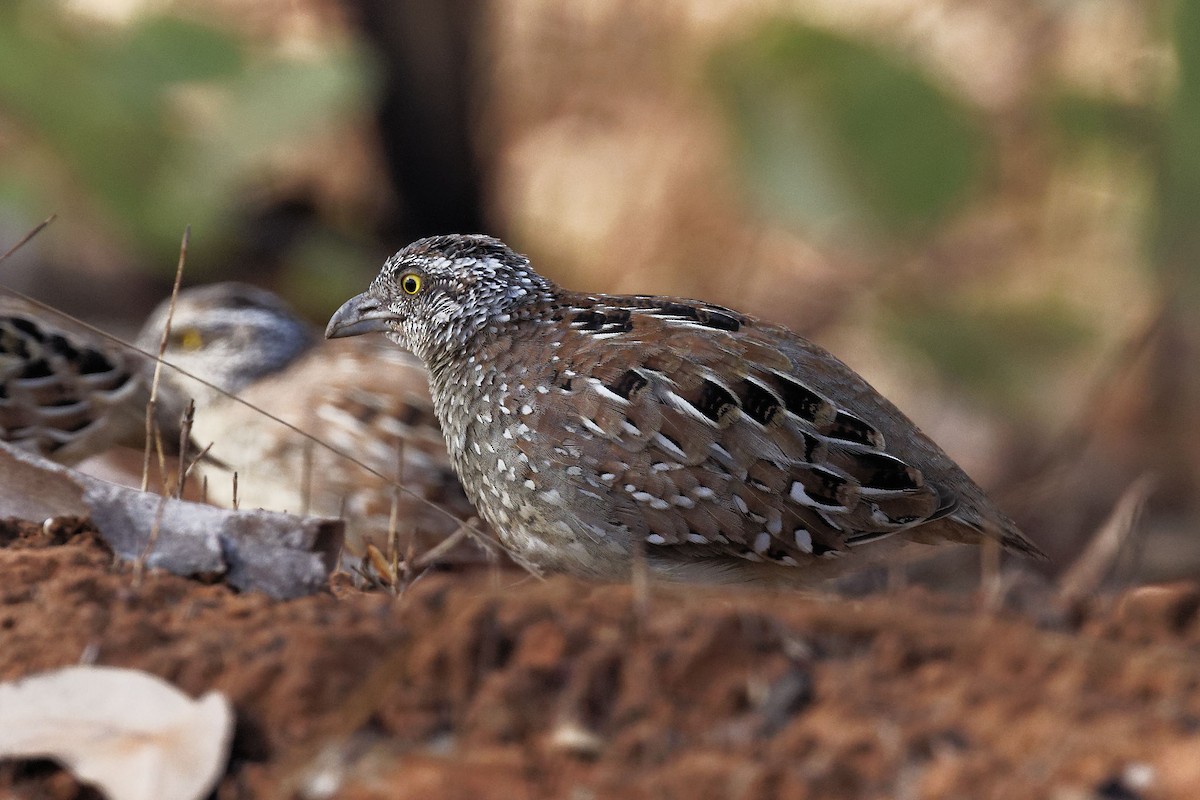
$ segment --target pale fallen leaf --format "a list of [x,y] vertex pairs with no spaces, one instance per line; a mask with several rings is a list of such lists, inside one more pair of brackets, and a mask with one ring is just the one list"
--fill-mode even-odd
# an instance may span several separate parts
[[224,771],[233,729],[233,715],[226,697],[213,691],[195,701],[165,681],[139,670],[77,665],[0,684],[0,758],[50,758],[62,764],[81,781],[96,785],[112,800],[198,799],[207,796]]

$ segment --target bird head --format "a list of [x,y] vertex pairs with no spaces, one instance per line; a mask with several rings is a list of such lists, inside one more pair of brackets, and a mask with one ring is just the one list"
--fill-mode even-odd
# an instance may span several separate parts
[[[163,356],[164,360],[230,392],[236,393],[253,382],[283,369],[311,348],[317,339],[314,332],[288,305],[271,292],[241,283],[227,282],[183,290],[177,298]],[[149,317],[137,339],[138,346],[148,352],[157,354],[170,307],[170,301],[164,301]],[[165,370],[164,379],[201,403],[217,394],[214,390],[171,370]]]
[[412,243],[388,259],[368,290],[346,302],[331,318],[326,331],[326,338],[338,338],[378,331],[422,359],[431,368],[444,359],[455,356],[474,336],[490,327],[507,323],[522,309],[546,299],[554,290],[554,285],[531,270],[528,260],[495,238],[479,235],[457,235],[426,238]]

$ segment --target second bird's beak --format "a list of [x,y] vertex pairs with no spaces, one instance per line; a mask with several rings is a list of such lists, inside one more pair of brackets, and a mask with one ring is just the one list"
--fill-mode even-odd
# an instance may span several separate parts
[[348,337],[374,332],[388,332],[390,328],[388,322],[397,318],[394,313],[368,292],[355,296],[342,305],[330,319],[324,335],[328,339]]

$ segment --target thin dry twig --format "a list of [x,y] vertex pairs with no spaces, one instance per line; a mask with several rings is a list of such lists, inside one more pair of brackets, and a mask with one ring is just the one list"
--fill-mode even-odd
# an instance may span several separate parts
[[392,487],[387,534],[388,552],[395,558],[399,550],[398,531],[398,521],[400,494],[396,487],[403,485],[404,471],[404,441],[403,437],[397,437],[397,456],[396,477]]
[[301,472],[301,516],[307,516],[311,507],[313,484],[314,456],[313,445],[311,441],[305,440],[302,451]]
[[158,471],[159,478],[165,489],[167,478],[166,453],[163,444],[162,432],[156,423],[153,427],[153,438],[154,452],[157,459]]
[[1001,573],[1002,547],[999,541],[990,537],[986,537],[980,543],[979,553],[980,563],[980,589],[983,600],[981,609],[985,612],[996,612],[1001,607],[1004,582]]
[[164,494],[159,496],[155,515],[146,546],[133,563],[131,577],[131,586],[136,589],[140,587],[144,575],[145,563],[153,552],[157,544],[168,497]]
[[0,256],[0,263],[6,260],[12,255],[23,247],[44,229],[56,219],[56,215],[53,214],[37,225],[27,233],[15,244]]
[[159,346],[151,383],[150,394],[146,409],[146,442],[144,454],[141,490],[146,492],[148,485],[151,446],[161,373],[163,362],[162,358],[165,353],[182,278],[190,236],[190,225],[185,227],[181,242],[179,257],[170,299],[167,317],[160,339]]
[[646,623],[650,616],[650,578],[645,543],[643,537],[634,536],[633,558],[631,571],[632,607],[639,636],[646,628]]
[[1145,474],[1134,481],[1119,497],[1108,517],[1097,530],[1086,548],[1059,580],[1058,597],[1063,604],[1073,605],[1096,593],[1130,542],[1145,504],[1156,482],[1153,476]]
[[1171,302],[1169,293],[1164,293],[1153,306],[1153,310],[1128,333],[1117,350],[1092,377],[1072,418],[1033,458],[1023,471],[1019,479],[997,488],[990,494],[1000,499],[1028,496],[1032,490],[1047,483],[1047,476],[1054,475],[1065,464],[1078,459],[1099,427],[1096,423],[1118,394],[1114,388],[1137,372],[1132,366],[1148,352],[1165,327]]
[[420,567],[431,565],[436,562],[443,556],[452,550],[467,538],[468,534],[465,528],[460,527],[433,547],[427,550],[414,559],[414,566]]
[[[188,460],[186,467],[182,473],[182,478],[185,482],[196,465],[206,458],[214,443],[209,443],[194,457]],[[202,487],[201,502],[207,504],[207,474],[202,477]]]
[[[450,552],[466,538],[470,537],[474,542],[481,543],[478,539],[473,538],[468,523],[464,522],[451,534],[436,545],[413,559],[412,563],[418,567],[430,566],[435,563],[443,556]],[[488,559],[495,562],[495,544],[488,540],[484,540],[481,548]]]
[[191,431],[194,423],[195,409],[195,401],[190,398],[181,419],[179,449],[181,455],[178,461],[177,481],[174,494],[176,498],[182,498],[186,479],[190,466],[186,457],[191,436]]

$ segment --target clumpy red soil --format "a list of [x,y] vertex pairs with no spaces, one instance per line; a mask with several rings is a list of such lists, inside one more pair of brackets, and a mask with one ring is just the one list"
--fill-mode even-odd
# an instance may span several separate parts
[[[359,591],[342,575],[326,594],[288,602],[234,593],[223,585],[114,566],[110,553],[85,523],[67,522],[46,529],[25,523],[0,524],[0,681],[85,660],[147,670],[196,695],[215,688],[230,696],[238,716],[232,757],[217,798],[745,798],[1200,798],[1200,587],[1185,585],[1135,590],[1052,631],[1023,616],[980,613],[969,600],[914,590],[863,599],[680,587],[655,588],[640,598],[628,587],[590,585],[561,577],[542,582],[514,572],[429,573],[399,594]],[[0,764],[0,797],[61,799],[97,796],[45,761]]]

